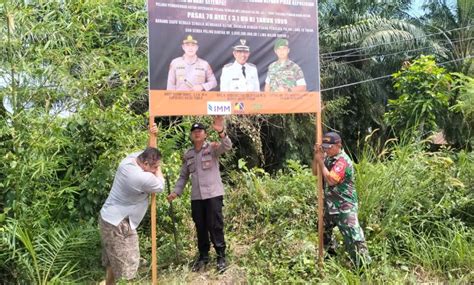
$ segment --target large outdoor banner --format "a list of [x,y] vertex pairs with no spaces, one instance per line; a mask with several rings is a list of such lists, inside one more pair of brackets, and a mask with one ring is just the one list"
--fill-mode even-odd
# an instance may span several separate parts
[[317,2],[313,0],[148,0],[150,114],[156,116],[183,115],[230,114],[310,113],[319,111],[319,76],[317,34]]

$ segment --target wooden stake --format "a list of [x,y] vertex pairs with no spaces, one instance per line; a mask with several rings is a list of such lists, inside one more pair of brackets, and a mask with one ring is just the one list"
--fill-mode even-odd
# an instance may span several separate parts
[[[156,194],[152,192],[150,201],[151,207],[151,236],[152,258],[152,284],[155,285],[157,284],[157,256],[156,249],[157,251],[156,232]],[[149,147],[157,147],[157,134],[150,134],[149,141]],[[149,122],[149,126],[153,126],[154,122],[154,117],[150,115]]]
[[[319,268],[323,270],[324,243],[323,237],[324,231],[324,224],[323,220],[324,210],[324,200],[323,183],[323,179],[322,170],[317,166],[317,177],[318,199],[318,224],[319,246],[318,254],[319,258],[318,260]],[[316,4],[316,43],[318,55],[316,58],[316,62],[318,69],[317,78],[316,76],[317,83],[318,99],[318,107],[316,115],[316,141],[320,146],[322,142],[322,112],[323,108],[320,77],[320,68],[321,64],[320,60],[319,37],[319,19],[318,15],[319,11],[317,3]]]
[[[321,168],[317,166],[317,180],[318,202],[318,234],[319,238],[318,257],[318,263],[321,270],[324,266],[323,262],[324,250],[324,239],[323,241],[324,225],[323,217],[324,213],[324,201],[323,182],[323,178]],[[322,142],[322,130],[321,107],[319,111],[316,115],[316,141],[320,146]]]

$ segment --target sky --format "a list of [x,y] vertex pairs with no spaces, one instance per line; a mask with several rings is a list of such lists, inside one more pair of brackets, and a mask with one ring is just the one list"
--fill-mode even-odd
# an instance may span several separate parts
[[[412,4],[412,8],[410,12],[411,15],[417,17],[419,17],[423,15],[424,13],[421,7],[426,0],[413,0]],[[450,7],[454,7],[455,5],[456,0],[446,0],[446,1]]]
[[412,8],[410,12],[411,15],[417,17],[423,15],[423,11],[421,7],[423,4],[424,0],[414,0],[412,4]]

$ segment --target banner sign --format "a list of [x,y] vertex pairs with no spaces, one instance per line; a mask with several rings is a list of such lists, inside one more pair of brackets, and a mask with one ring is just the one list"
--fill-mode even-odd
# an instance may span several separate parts
[[157,116],[222,114],[226,112],[236,114],[312,113],[319,111],[319,75],[317,39],[317,2],[313,0],[148,0],[150,113]]
[[300,92],[296,93],[268,92],[202,92],[180,91],[156,91],[152,90],[150,94],[150,113],[155,116],[176,116],[184,114],[189,115],[202,115],[261,114],[281,114],[283,110],[292,110],[292,113],[313,113],[320,109],[319,92]]

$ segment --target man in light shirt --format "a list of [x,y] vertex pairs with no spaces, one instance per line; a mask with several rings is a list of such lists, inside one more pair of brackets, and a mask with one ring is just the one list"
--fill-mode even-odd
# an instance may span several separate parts
[[233,53],[235,60],[233,63],[226,64],[223,68],[221,77],[220,78],[220,91],[243,92],[260,92],[260,86],[257,68],[254,64],[247,62],[250,54],[250,49],[245,40],[241,38],[240,44],[233,47]]
[[118,167],[110,193],[100,212],[99,223],[103,250],[102,255],[102,263],[107,269],[106,284],[115,284],[116,280],[122,279],[131,280],[136,274],[139,263],[139,248],[138,237],[136,229],[142,220],[148,208],[148,194],[162,192],[164,187],[164,180],[160,166],[161,154],[159,150],[155,148],[149,147],[143,151],[131,154],[121,161]]

